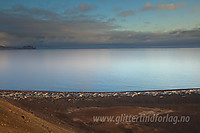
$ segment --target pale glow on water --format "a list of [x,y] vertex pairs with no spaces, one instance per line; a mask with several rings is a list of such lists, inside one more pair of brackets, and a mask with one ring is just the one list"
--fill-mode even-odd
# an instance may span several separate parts
[[84,50],[0,50],[0,89],[32,90],[77,91],[123,91],[142,90],[163,89],[186,88],[200,87],[200,48],[195,49],[118,49]]

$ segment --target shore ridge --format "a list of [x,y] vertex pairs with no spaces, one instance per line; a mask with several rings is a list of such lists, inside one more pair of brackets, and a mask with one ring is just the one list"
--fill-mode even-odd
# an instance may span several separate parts
[[5,90],[0,90],[0,98],[14,98],[18,99],[35,98],[52,98],[56,99],[65,98],[86,98],[105,97],[133,97],[141,95],[146,96],[144,95],[151,96],[161,96],[161,97],[165,95],[185,95],[196,94],[200,94],[200,88],[197,88],[193,89],[184,89],[162,90],[144,91],[134,91],[116,92],[64,92],[38,91],[23,91]]

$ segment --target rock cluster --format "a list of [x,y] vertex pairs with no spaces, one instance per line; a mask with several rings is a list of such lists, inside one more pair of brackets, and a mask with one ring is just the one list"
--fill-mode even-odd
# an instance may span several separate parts
[[182,96],[194,94],[200,94],[200,89],[186,89],[184,90],[172,90],[148,91],[139,91],[121,92],[61,92],[35,91],[11,91],[7,90],[3,91],[0,91],[0,98],[15,98],[20,99],[33,98],[52,98],[56,99],[65,98],[85,98],[104,97],[133,97],[141,95],[146,96],[144,95],[151,96],[158,96],[162,98],[166,95],[180,95]]

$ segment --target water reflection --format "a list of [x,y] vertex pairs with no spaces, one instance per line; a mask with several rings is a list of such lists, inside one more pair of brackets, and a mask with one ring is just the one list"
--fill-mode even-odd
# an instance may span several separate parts
[[120,91],[152,89],[181,88],[200,87],[200,59],[199,61],[200,53],[200,49],[110,49],[108,50],[104,49],[102,50],[9,50],[11,51],[4,50],[0,51],[0,88],[9,89],[38,90],[76,91]]

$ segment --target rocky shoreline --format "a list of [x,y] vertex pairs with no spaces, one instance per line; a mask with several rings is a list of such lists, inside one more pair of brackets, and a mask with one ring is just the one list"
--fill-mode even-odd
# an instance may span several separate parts
[[[62,133],[71,132],[79,133],[82,132],[93,133],[100,132],[105,133],[109,132],[122,133],[132,132],[137,133],[156,133],[164,133],[191,132],[195,133],[199,132],[200,114],[200,88],[192,88],[188,89],[159,90],[145,91],[138,91],[116,92],[67,92],[45,91],[27,91],[5,90],[0,90],[0,132],[16,132],[23,133],[28,132],[32,133],[39,132],[43,133],[56,132]],[[174,124],[170,122],[151,122],[146,123],[142,122],[132,123],[123,123],[116,124],[112,122],[95,122],[93,118],[96,116],[113,116],[116,118],[124,114],[128,115],[153,114],[159,114],[162,116],[172,116],[178,118],[182,116],[190,116],[190,121]]]
[[186,89],[168,90],[164,90],[146,91],[136,91],[118,92],[60,92],[42,91],[22,91],[4,90],[0,90],[0,98],[11,98],[18,99],[35,98],[51,98],[55,99],[66,98],[86,98],[105,97],[126,97],[145,96],[160,96],[160,98],[167,95],[180,95],[182,96],[194,94],[200,94],[200,89],[198,88],[194,89]]

